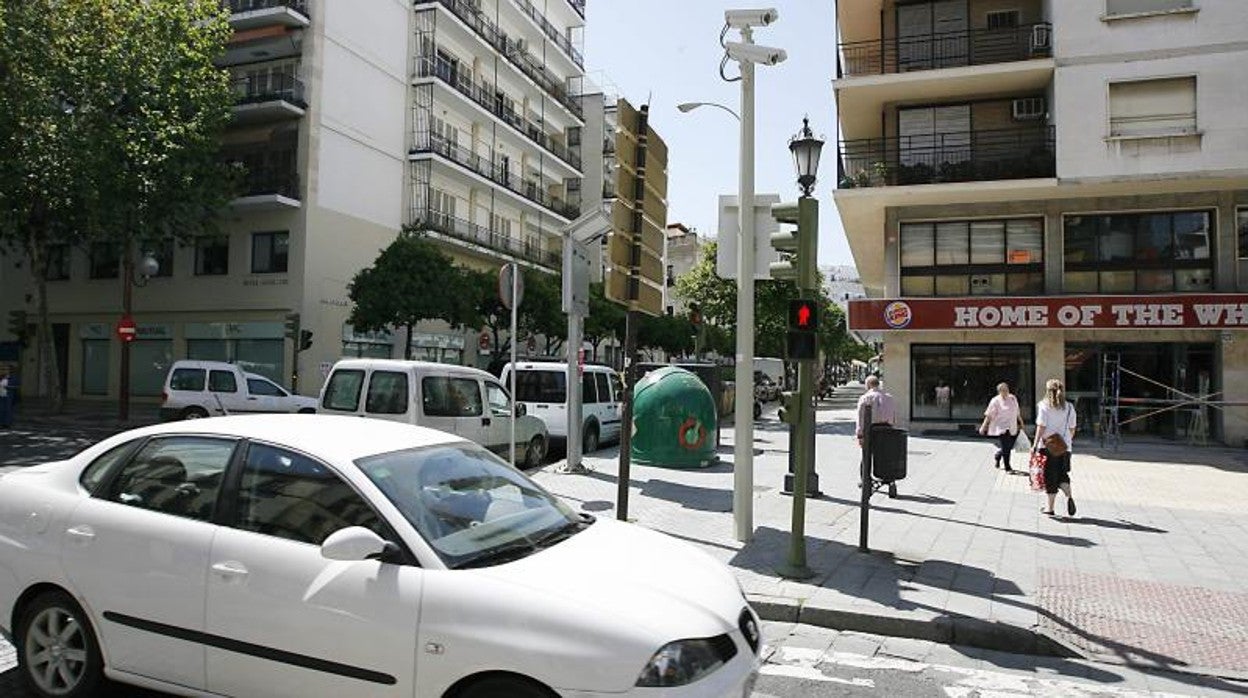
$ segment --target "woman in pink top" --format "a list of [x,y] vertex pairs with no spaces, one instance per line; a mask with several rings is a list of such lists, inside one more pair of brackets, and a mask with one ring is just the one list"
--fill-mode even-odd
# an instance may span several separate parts
[[1010,455],[1023,424],[1018,399],[1011,394],[1007,383],[1003,382],[997,385],[998,395],[991,399],[984,414],[984,420],[980,428],[980,433],[996,437],[998,441],[998,450],[994,457],[995,467],[999,468],[1004,464],[1005,472],[1013,472],[1010,463]]

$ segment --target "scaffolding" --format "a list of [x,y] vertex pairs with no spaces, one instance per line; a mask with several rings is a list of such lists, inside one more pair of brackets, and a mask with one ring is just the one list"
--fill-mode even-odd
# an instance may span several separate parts
[[[1121,444],[1122,426],[1155,416],[1179,410],[1191,411],[1191,415],[1186,427],[1187,443],[1194,445],[1208,445],[1210,438],[1209,408],[1221,410],[1229,406],[1244,406],[1248,403],[1222,401],[1222,391],[1210,391],[1210,375],[1203,373],[1198,376],[1197,389],[1193,395],[1122,366],[1121,355],[1117,352],[1105,352],[1102,357],[1100,428],[1100,443],[1103,448],[1108,442],[1116,450]],[[1123,375],[1132,377],[1165,390],[1164,398],[1122,396]],[[1135,411],[1139,413],[1124,419],[1122,410]]]

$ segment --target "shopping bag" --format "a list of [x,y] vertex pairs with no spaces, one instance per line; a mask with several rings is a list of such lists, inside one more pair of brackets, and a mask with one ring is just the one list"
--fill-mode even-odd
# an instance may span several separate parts
[[1031,443],[1026,432],[1020,430],[1017,437],[1013,450],[1019,453],[1028,453],[1031,449]]
[[1045,488],[1045,477],[1044,472],[1047,459],[1045,455],[1036,451],[1031,456],[1029,464],[1029,476],[1031,488],[1036,491],[1043,491]]

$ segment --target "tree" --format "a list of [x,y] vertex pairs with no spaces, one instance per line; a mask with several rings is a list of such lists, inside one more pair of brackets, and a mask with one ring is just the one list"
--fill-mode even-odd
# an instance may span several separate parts
[[424,320],[443,320],[454,326],[463,326],[476,317],[476,296],[473,280],[434,244],[406,226],[398,238],[379,255],[373,265],[358,272],[348,287],[348,293],[353,305],[348,321],[358,330],[377,331],[392,327],[406,327],[404,358],[411,359],[411,338],[414,327]]
[[525,289],[518,318],[524,331],[529,334],[543,336],[545,345],[543,354],[548,356],[553,355],[561,349],[567,337],[567,316],[562,309],[562,288],[558,277],[539,271],[529,270],[524,273]]
[[672,354],[686,354],[694,349],[694,327],[686,317],[662,315],[653,317],[643,315],[638,328],[638,344],[640,348],[656,349],[662,351],[669,361]]
[[[546,353],[556,352],[566,338],[566,316],[562,312],[560,287],[556,278],[549,274],[534,270],[524,270],[524,289],[517,315],[518,330],[521,337],[540,334],[546,337]],[[494,271],[482,271],[463,269],[469,289],[466,293],[473,307],[472,322],[481,327],[492,336],[490,371],[500,372],[510,352],[512,338],[510,334],[511,312],[498,297],[498,273]]]
[[59,405],[60,392],[48,318],[46,280],[50,245],[102,240],[121,243],[124,274],[132,274],[133,241],[189,237],[211,229],[230,196],[233,177],[217,156],[220,135],[230,118],[232,101],[228,72],[213,65],[231,35],[227,14],[217,0],[74,0],[25,0],[0,4],[0,146],[5,152],[5,166],[0,169],[0,243],[25,257],[35,284],[39,326],[39,391]]

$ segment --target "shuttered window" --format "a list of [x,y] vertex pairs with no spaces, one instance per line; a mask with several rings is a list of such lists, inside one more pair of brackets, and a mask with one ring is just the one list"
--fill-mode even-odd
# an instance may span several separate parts
[[1193,7],[1193,0],[1106,0],[1106,13],[1111,16],[1116,15],[1157,12],[1161,12],[1191,8]]
[[1197,125],[1196,102],[1196,77],[1185,77],[1115,83],[1111,83],[1109,90],[1110,137],[1128,136],[1179,135],[1195,134]]

